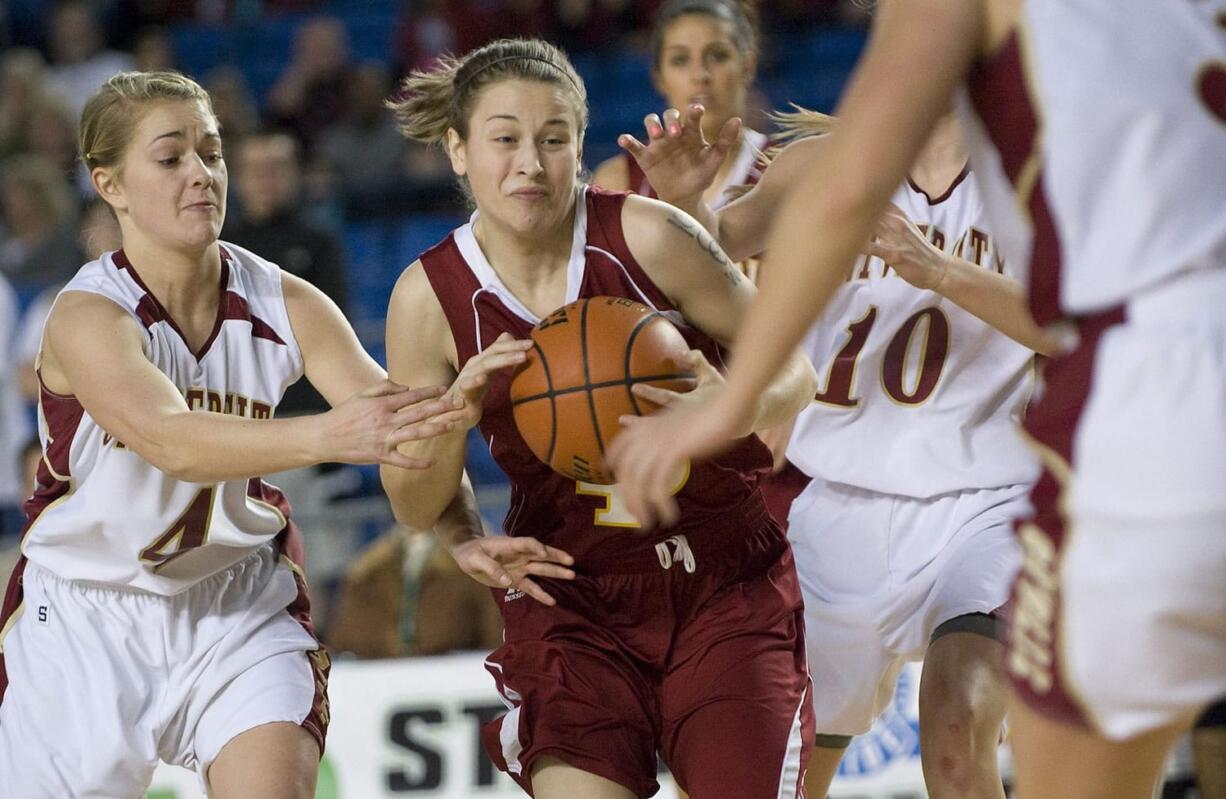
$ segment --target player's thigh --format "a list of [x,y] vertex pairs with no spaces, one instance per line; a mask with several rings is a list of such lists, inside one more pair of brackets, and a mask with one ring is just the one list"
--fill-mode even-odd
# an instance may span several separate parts
[[661,704],[664,726],[660,751],[684,789],[695,799],[735,796],[747,799],[798,795],[801,775],[813,740],[811,689],[805,663],[803,618],[801,611],[779,593],[777,586],[794,580],[790,556],[785,554],[769,575],[750,579],[730,587],[707,603],[701,616],[690,623],[678,643],[674,665],[661,684]]
[[1123,741],[1107,740],[1086,728],[1058,721],[1021,702],[1011,704],[1011,742],[1018,799],[1150,799],[1170,749],[1187,725],[1161,727]]
[[[658,712],[651,679],[595,622],[575,616],[567,626],[568,611],[561,607],[557,614],[566,630],[559,638],[525,638],[507,642],[487,659],[487,665],[509,710],[503,715],[482,725],[481,738],[486,751],[499,769],[509,774],[525,791],[532,789],[534,768],[541,759],[556,759],[577,770],[625,787],[636,796],[648,796],[656,791],[656,744],[659,732]],[[541,606],[531,612],[544,614],[552,609]]]
[[161,693],[160,642],[162,634],[156,599],[145,605],[132,594],[73,586],[28,563],[24,576],[25,604],[4,638],[3,659],[9,683],[0,703],[0,796],[37,799],[78,795],[143,796],[157,763],[155,710],[149,699]]
[[290,722],[274,722],[250,728],[231,739],[222,749],[208,770],[209,799],[239,799],[256,796],[266,799],[310,799],[314,797],[320,754],[318,742],[304,727]]
[[574,797],[585,797],[585,799],[636,799],[636,794],[628,788],[612,780],[581,770],[556,757],[546,756],[538,759],[533,765],[531,779],[534,799],[570,799]]

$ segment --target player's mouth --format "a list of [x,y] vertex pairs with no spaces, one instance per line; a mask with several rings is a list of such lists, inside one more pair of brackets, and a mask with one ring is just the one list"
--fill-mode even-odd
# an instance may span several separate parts
[[533,187],[529,188],[519,189],[512,192],[511,196],[525,201],[534,202],[543,201],[549,197],[549,191],[543,188]]

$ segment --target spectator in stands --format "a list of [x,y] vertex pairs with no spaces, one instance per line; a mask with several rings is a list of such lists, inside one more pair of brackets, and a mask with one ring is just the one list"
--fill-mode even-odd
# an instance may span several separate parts
[[6,228],[4,236],[0,241],[0,271],[12,282],[28,286],[49,284],[56,281],[64,281],[76,271],[82,261],[75,235],[76,201],[72,190],[63,174],[43,158],[29,154],[9,159],[0,169],[0,204]]
[[134,60],[127,54],[105,49],[105,41],[93,5],[85,0],[67,0],[56,7],[51,18],[50,46],[52,57],[50,81],[53,89],[67,102],[74,115],[74,120],[78,117],[88,98],[113,74],[134,68]]
[[[344,310],[347,303],[346,279],[342,248],[336,236],[303,220],[300,202],[302,170],[299,146],[290,135],[278,132],[262,132],[247,137],[239,142],[230,161],[241,206],[236,214],[232,209],[226,222],[222,238],[254,252],[319,288]],[[288,389],[277,410],[280,414],[327,410],[323,400],[304,380]]]
[[158,26],[144,28],[137,33],[133,45],[133,54],[137,70],[146,71],[178,70],[173,42],[165,28]]
[[[14,359],[18,365],[18,388],[25,402],[32,405],[38,398],[38,383],[34,367],[41,343],[44,324],[63,282],[57,281],[37,295],[30,303],[21,318],[14,341]],[[96,199],[84,210],[78,232],[78,244],[89,262],[98,258],[104,253],[121,248],[120,228],[114,214],[106,203]]]
[[348,195],[381,191],[404,182],[405,139],[400,135],[393,116],[383,107],[384,99],[391,90],[391,77],[386,67],[376,62],[367,62],[356,69],[349,85],[348,100],[349,114],[321,132],[316,150],[316,156],[336,172],[342,194]]
[[76,115],[62,98],[52,93],[38,99],[30,110],[26,124],[27,153],[44,158],[60,175],[65,177],[74,194],[74,205],[90,201],[95,197],[88,173],[78,156]]
[[345,116],[347,109],[348,85],[352,78],[348,35],[342,22],[336,18],[320,16],[307,21],[296,31],[292,59],[270,90],[268,98],[269,111],[272,119],[294,131],[310,151],[318,135],[328,125]]
[[211,96],[215,113],[218,119],[221,129],[228,138],[239,140],[255,132],[259,126],[259,110],[243,74],[237,67],[226,65],[214,69],[206,75],[203,85]]
[[362,658],[432,655],[465,650],[489,651],[501,644],[502,624],[496,603],[490,601],[489,590],[464,574],[430,531],[415,531],[398,525],[364,549],[348,569],[338,593],[336,609],[324,638],[333,652],[350,652]]
[[12,155],[25,152],[27,147],[27,125],[30,114],[48,90],[48,73],[42,55],[35,50],[24,48],[14,48],[4,53],[0,60],[0,160]]
[[12,335],[16,328],[19,310],[15,293],[4,277],[0,275],[0,534],[13,526],[16,509],[25,496],[27,485],[22,475],[20,459],[21,449],[31,433],[17,388],[17,361],[12,356]]

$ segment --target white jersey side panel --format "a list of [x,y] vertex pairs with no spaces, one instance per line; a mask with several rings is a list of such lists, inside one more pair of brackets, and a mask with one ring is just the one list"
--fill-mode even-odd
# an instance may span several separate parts
[[[1058,271],[1049,298],[1037,298],[1038,306],[1058,304],[1063,315],[1085,315],[1111,308],[1185,271],[1226,267],[1226,26],[1222,22],[1226,4],[1221,0],[1179,0],[1156,3],[1151,0],[1027,0],[1018,42],[1025,99],[982,89],[968,120],[975,169],[990,186],[985,193],[1000,243],[1012,263],[1027,264],[1041,286],[1043,270]],[[1028,101],[1037,124],[1037,144],[1011,136],[1007,106]],[[982,64],[970,81],[971,95],[986,76],[996,89],[1004,56],[999,55]],[[1036,215],[1030,191],[1041,192],[1053,235]],[[1028,158],[1021,148],[1033,148],[1040,157],[1019,170],[1002,167],[1001,162],[1017,164]],[[1051,237],[1059,259],[1041,257],[1044,237]]]
[[[938,294],[912,287],[876,258],[859,260],[849,282],[835,294],[823,317],[808,333],[803,345],[819,375],[819,393],[798,419],[787,457],[810,476],[878,492],[922,498],[960,490],[1008,486],[1030,480],[1038,468],[1016,432],[1016,424],[1033,386],[1033,353]],[[933,203],[923,192],[904,184],[892,199],[941,250],[1012,276],[1011,265],[1000,260],[983,215],[982,201],[973,177],[966,173],[946,195]]]
[[[74,398],[55,395],[43,388],[38,419],[44,450],[39,491],[27,509],[35,518],[22,543],[24,555],[61,578],[130,586],[161,594],[173,594],[239,561],[287,527],[288,506],[280,492],[256,478],[209,484],[187,483],[164,474],[102,429]],[[288,321],[279,268],[240,248],[223,243],[223,283],[217,326],[200,353],[192,353],[170,318],[145,287],[122,252],[110,253],[84,266],[63,290],[98,293],[126,309],[146,330],[145,356],[181,390],[190,409],[225,413],[252,418],[270,418],[285,389],[302,375],[302,358]]]

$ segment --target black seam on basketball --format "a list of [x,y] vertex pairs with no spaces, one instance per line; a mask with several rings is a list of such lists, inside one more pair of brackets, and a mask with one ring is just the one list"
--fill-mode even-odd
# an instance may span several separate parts
[[696,374],[691,372],[673,373],[641,376],[609,381],[588,385],[576,386],[544,392],[512,400],[514,406],[547,398],[551,398],[582,391],[593,391],[613,387],[664,380],[697,379]]
[[544,350],[534,338],[533,340],[533,348],[539,355],[548,389],[544,394],[549,397],[551,413],[551,436],[546,458],[544,459],[546,463],[551,463],[556,444],[558,422],[555,398],[557,394],[553,391],[551,376]]
[[590,368],[588,362],[587,331],[586,323],[590,300],[583,303],[581,312],[580,329],[581,351],[584,373],[584,389],[587,393],[588,404],[593,428],[601,457],[604,455],[604,446],[590,380]]
[[[631,374],[631,365],[633,346],[636,338],[649,322],[659,314],[650,313],[638,321],[632,329],[628,337],[624,352],[624,362],[623,375],[627,377]],[[626,390],[632,407],[636,415],[643,415],[632,389],[634,385],[627,383]]]

